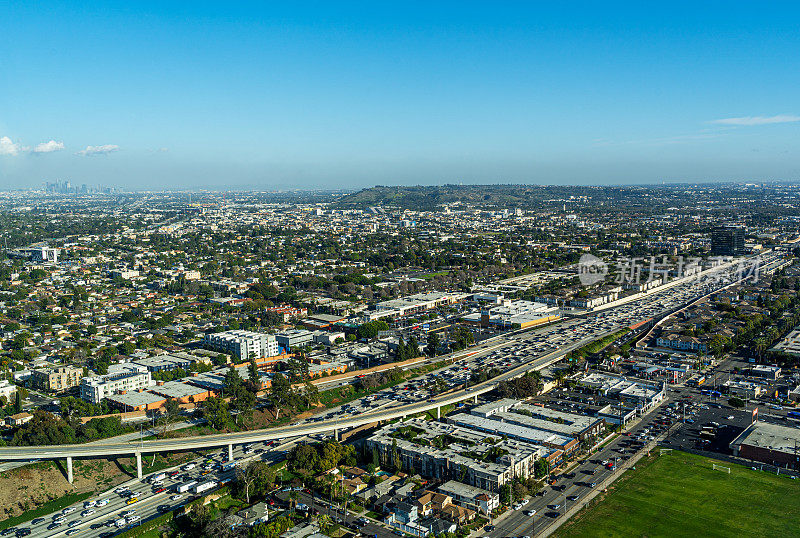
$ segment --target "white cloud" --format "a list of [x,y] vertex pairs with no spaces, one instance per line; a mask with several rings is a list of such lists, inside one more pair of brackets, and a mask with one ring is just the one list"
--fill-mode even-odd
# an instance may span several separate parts
[[83,150],[77,152],[76,154],[85,156],[92,155],[106,154],[118,151],[120,149],[118,145],[106,144],[108,145],[93,146],[89,145]]
[[14,143],[10,138],[6,136],[2,136],[0,139],[0,155],[8,155],[15,156],[22,152],[26,151],[28,148],[24,147],[18,143]]
[[33,153],[48,153],[57,151],[65,149],[63,142],[52,140],[48,142],[40,143],[33,148]]
[[764,116],[755,116],[737,117],[714,120],[710,123],[725,125],[748,126],[785,123],[800,122],[800,116],[784,114],[782,115],[778,115],[766,117]]

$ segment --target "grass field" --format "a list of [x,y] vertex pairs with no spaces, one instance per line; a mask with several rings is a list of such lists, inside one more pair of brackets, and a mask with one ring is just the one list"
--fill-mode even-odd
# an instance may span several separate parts
[[[672,537],[680,536],[705,537],[777,537],[800,536],[800,481],[678,451],[658,456],[656,452],[648,459],[643,459],[605,494],[596,497],[592,504],[560,528],[555,535],[561,538],[574,537]],[[713,462],[730,467],[731,474],[712,469]]]

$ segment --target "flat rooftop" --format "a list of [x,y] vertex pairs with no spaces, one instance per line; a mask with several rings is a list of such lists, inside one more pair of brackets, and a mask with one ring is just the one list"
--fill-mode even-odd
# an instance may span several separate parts
[[799,444],[800,446],[800,428],[783,426],[764,422],[756,422],[747,428],[735,439],[731,442],[731,446],[739,446],[744,445],[767,449],[779,452],[788,453],[794,455]]

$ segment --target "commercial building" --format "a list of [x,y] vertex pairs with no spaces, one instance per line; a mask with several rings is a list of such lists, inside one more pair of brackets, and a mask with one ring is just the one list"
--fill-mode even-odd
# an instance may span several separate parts
[[623,405],[635,408],[640,415],[646,413],[666,397],[666,389],[664,383],[651,384],[628,380],[624,377],[597,373],[591,373],[579,380],[579,384],[607,397],[619,400]]
[[294,329],[275,334],[275,338],[279,346],[286,350],[288,352],[295,348],[304,346],[312,343],[314,339],[314,332],[307,330]]
[[83,376],[83,369],[78,367],[70,366],[61,366],[61,367],[33,370],[31,377],[33,387],[40,390],[44,390],[54,392],[61,392],[79,385]]
[[310,377],[319,377],[325,375],[334,375],[344,373],[347,371],[347,365],[337,361],[325,362],[321,361],[317,363],[310,363],[308,366],[308,373]]
[[276,356],[280,354],[279,345],[274,335],[243,330],[232,330],[218,333],[206,334],[204,338],[204,342],[211,347],[218,350],[227,352],[232,354],[241,361],[247,361],[252,357],[259,358]]
[[762,422],[754,422],[729,444],[734,456],[788,468],[800,469],[800,428],[784,426]]
[[180,381],[170,381],[166,382],[157,382],[155,386],[151,387],[150,392],[168,399],[173,399],[182,404],[200,403],[215,394],[213,391]]
[[741,398],[746,400],[758,398],[761,394],[763,390],[761,386],[753,382],[732,380],[727,380],[722,387],[727,394]]
[[462,293],[426,292],[381,302],[376,305],[376,311],[391,312],[393,315],[402,317],[415,314],[443,306],[454,304],[464,300],[469,295]]
[[479,313],[468,314],[462,318],[465,322],[484,327],[494,326],[504,328],[527,328],[557,320],[560,316],[559,309],[540,302],[521,300],[512,301],[508,300],[503,300],[500,305],[484,309]]
[[317,331],[314,335],[314,344],[320,344],[326,346],[332,346],[345,341],[345,333],[333,331],[329,332],[325,331]]
[[777,366],[763,365],[757,365],[750,368],[749,372],[749,376],[754,377],[775,381],[780,377],[781,373],[781,368]]
[[142,390],[134,392],[123,392],[106,396],[106,400],[110,406],[124,412],[141,411],[147,411],[160,408],[164,406],[166,402],[166,398],[149,392]]
[[744,228],[739,226],[720,226],[713,229],[711,235],[711,253],[715,255],[728,256],[733,256],[746,254],[745,243]]
[[137,392],[141,389],[146,389],[154,384],[150,373],[145,367],[127,363],[112,373],[93,377],[84,377],[80,384],[80,394],[82,399],[93,404],[99,404],[105,397],[125,392]]

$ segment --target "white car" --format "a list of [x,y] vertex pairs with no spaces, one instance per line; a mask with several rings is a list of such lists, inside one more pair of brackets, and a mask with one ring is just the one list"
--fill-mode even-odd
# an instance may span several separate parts
[[182,495],[178,494],[173,494],[175,495],[170,496],[170,500],[172,500],[174,501],[182,499]]
[[191,463],[184,465],[182,468],[183,471],[188,471],[193,469],[197,466],[193,463]]
[[62,514],[68,514],[73,512],[77,509],[75,507],[69,506],[71,507],[67,507],[62,510]]
[[524,506],[528,504],[529,503],[529,499],[526,498],[521,501],[521,505]]
[[139,520],[139,516],[137,515],[131,515],[125,518],[128,523]]
[[96,504],[96,502],[92,500],[89,500],[84,502],[84,508],[90,508],[95,506]]
[[83,516],[83,517],[91,515],[95,513],[95,510],[91,509],[88,509],[81,512],[81,516]]
[[101,499],[97,501],[96,500],[95,505],[97,507],[101,507],[107,505],[109,501],[106,499]]

